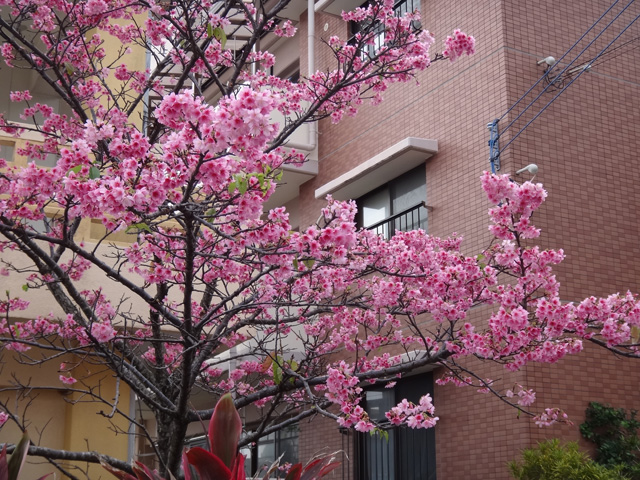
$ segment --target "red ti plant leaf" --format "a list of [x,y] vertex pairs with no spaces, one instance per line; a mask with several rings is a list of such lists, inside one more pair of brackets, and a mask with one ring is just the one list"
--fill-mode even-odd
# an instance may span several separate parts
[[121,480],[137,480],[137,477],[130,474],[124,471],[112,466],[101,460],[101,466],[112,474],[117,478]]
[[191,472],[189,467],[190,465],[188,458],[185,451],[184,450],[182,454],[183,468],[184,476],[184,480],[192,480]]
[[6,443],[0,454],[0,480],[8,480],[8,467],[6,451]]
[[[188,450],[185,454],[189,464],[195,468],[199,476],[199,480],[231,480],[231,471],[222,461],[219,457],[199,447],[195,447]],[[185,473],[188,468],[186,464],[184,467]]]
[[323,477],[339,466],[340,462],[333,462],[335,455],[328,455],[313,460],[307,464],[298,480],[315,480]]
[[234,462],[233,468],[231,472],[231,480],[246,480],[245,463],[245,455],[238,453]]
[[123,480],[164,480],[158,473],[157,471],[153,470],[153,471],[143,464],[139,462],[135,462],[135,464],[132,468],[135,474],[135,476],[128,473],[122,470],[112,466],[101,460],[101,465],[118,479]]
[[133,470],[139,480],[164,480],[158,473],[157,471],[153,471],[143,464],[139,462],[135,462],[137,463],[133,466]]
[[216,406],[209,427],[209,440],[211,448],[211,453],[218,457],[230,470],[236,458],[238,444],[242,430],[242,421],[236,409],[230,394],[226,394],[221,397]]
[[299,463],[292,466],[287,475],[284,480],[300,480],[301,475],[302,471],[302,464]]

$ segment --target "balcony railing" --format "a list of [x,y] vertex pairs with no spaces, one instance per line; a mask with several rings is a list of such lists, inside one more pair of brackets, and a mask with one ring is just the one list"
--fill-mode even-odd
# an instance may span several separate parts
[[366,228],[375,232],[379,235],[381,235],[388,239],[392,237],[397,231],[408,231],[421,228],[426,231],[427,229],[428,212],[434,209],[423,202],[420,203],[385,219]]

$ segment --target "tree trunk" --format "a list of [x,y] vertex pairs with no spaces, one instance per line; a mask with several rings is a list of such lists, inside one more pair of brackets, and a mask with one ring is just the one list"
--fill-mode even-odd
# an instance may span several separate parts
[[175,478],[182,478],[182,472],[180,471],[182,455],[188,423],[185,419],[180,418],[162,413],[156,413],[157,427],[157,442],[160,459],[160,474],[166,478],[170,472]]

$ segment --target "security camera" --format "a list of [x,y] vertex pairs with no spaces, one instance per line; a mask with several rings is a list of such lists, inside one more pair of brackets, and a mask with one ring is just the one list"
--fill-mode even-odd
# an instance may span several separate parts
[[528,172],[533,175],[536,175],[538,171],[538,166],[535,164],[530,164],[516,171],[516,175],[519,175],[525,172]]
[[556,60],[553,56],[549,56],[547,57],[542,59],[537,62],[538,66],[539,65],[545,64],[549,66],[553,66],[556,62]]

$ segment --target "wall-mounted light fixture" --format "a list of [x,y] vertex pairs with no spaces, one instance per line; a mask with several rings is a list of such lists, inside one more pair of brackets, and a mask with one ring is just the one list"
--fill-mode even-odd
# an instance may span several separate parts
[[527,172],[535,176],[537,173],[539,169],[537,165],[532,163],[516,171],[516,175],[519,175],[525,172]]

